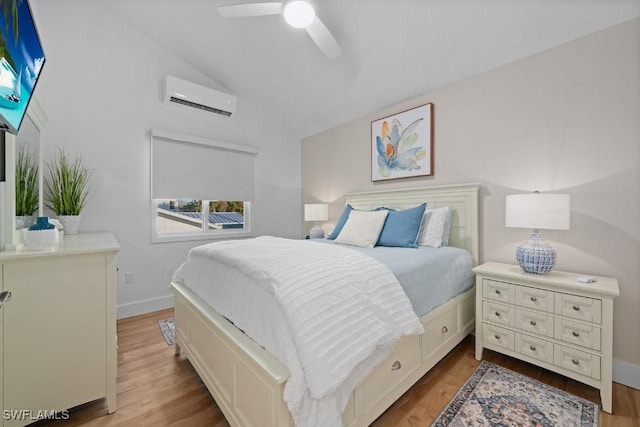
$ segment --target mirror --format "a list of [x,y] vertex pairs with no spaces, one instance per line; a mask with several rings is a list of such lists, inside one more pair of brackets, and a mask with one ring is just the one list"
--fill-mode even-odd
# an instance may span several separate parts
[[[5,182],[3,190],[0,194],[4,193],[1,202],[0,210],[6,214],[1,221],[0,242],[5,250],[14,251],[22,246],[23,230],[16,227],[15,168],[18,151],[21,147],[31,150],[39,170],[37,179],[37,183],[39,199],[38,208],[34,215],[41,215],[43,211],[43,200],[42,173],[43,165],[41,139],[41,130],[47,120],[46,116],[35,96],[30,102],[24,119],[17,136],[5,133]],[[24,223],[19,225],[24,227]]]

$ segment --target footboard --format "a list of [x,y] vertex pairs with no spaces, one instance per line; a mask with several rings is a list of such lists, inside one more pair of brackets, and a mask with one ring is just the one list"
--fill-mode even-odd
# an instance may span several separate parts
[[284,385],[289,376],[287,368],[269,353],[236,328],[227,320],[182,285],[172,283],[175,290],[175,316],[176,354],[182,352],[189,360],[210,392],[230,424],[234,426],[265,426],[284,427],[293,426],[288,409],[282,398]]
[[[290,375],[287,368],[269,353],[244,334],[187,288],[172,282],[175,292],[176,340],[176,354],[182,352],[191,362],[230,424],[234,426],[248,426],[293,427],[293,422],[283,397],[284,385]],[[389,357],[365,379],[363,383],[355,390],[349,403],[343,414],[344,425],[348,427],[367,426],[381,414],[474,329],[475,287],[420,318],[426,331],[423,335],[404,338],[398,343]]]

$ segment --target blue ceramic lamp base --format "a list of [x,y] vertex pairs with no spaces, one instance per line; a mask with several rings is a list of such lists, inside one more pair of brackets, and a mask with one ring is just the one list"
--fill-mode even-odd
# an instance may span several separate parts
[[547,274],[552,270],[556,263],[557,256],[555,250],[543,240],[539,233],[534,232],[529,240],[518,247],[516,254],[516,258],[523,271],[533,274]]

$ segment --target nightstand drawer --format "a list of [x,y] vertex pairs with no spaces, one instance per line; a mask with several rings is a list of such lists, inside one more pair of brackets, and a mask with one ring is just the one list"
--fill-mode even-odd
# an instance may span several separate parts
[[516,327],[526,332],[549,337],[554,337],[554,320],[553,316],[545,314],[545,313],[521,309],[516,309]]
[[516,304],[523,307],[547,312],[552,313],[554,312],[554,294],[553,292],[540,289],[522,286],[516,288]]
[[516,326],[516,308],[512,306],[496,303],[489,301],[483,301],[483,318],[489,322],[501,324],[507,326]]
[[576,344],[590,349],[600,350],[601,334],[601,329],[598,327],[570,321],[563,319],[557,319],[555,330],[555,338],[566,342]]
[[600,357],[592,354],[556,344],[554,346],[554,364],[567,370],[572,371],[590,378],[600,379]]
[[515,303],[515,291],[512,285],[508,283],[495,281],[487,279],[483,279],[483,298],[489,299],[500,302],[507,303]]
[[527,335],[518,333],[516,336],[516,351],[521,354],[552,364],[554,359],[554,343],[542,339]]
[[495,345],[509,350],[514,351],[515,347],[515,332],[496,326],[483,323],[483,341],[487,343]]
[[556,314],[581,320],[601,324],[601,300],[573,295],[567,294],[556,293],[555,297],[556,299]]

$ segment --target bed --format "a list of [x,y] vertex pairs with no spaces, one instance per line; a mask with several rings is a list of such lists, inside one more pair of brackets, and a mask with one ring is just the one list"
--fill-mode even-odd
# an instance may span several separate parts
[[[293,419],[282,396],[290,373],[286,366],[237,328],[208,304],[185,284],[174,281],[176,326],[176,353],[185,355],[198,373],[232,426],[294,426]],[[393,348],[391,354],[368,375],[353,392],[342,415],[344,426],[367,426],[374,420],[474,329],[475,288],[471,288],[422,315],[419,320],[425,330],[422,334],[403,337]],[[347,194],[344,200],[356,209],[369,210],[381,206],[403,209],[427,202],[430,208],[448,206],[453,210],[449,246],[465,249],[470,253],[473,265],[478,264],[478,184],[464,184],[443,186]]]

